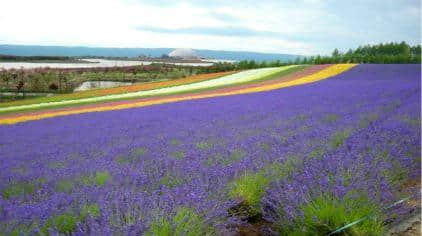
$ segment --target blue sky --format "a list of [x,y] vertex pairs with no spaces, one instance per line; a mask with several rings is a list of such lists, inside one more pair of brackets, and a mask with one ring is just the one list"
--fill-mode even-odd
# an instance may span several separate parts
[[335,47],[343,51],[363,44],[396,41],[406,41],[412,44],[420,44],[421,30],[421,8],[419,0],[355,0],[351,1],[335,0],[213,0],[189,0],[181,1],[159,0],[152,1],[136,0],[40,0],[36,1],[26,0],[1,0],[0,5],[0,24],[0,44],[26,44],[117,47],[163,47],[253,51],[309,55],[316,54],[329,54]]

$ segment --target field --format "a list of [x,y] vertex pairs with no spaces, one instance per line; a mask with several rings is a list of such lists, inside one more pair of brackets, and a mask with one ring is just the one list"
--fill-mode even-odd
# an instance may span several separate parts
[[[57,67],[50,68],[46,66],[55,66],[55,64],[39,64],[44,67],[37,68],[37,64],[34,65],[28,62],[27,64],[33,65],[35,68],[3,69],[0,61],[0,92],[18,93],[20,94],[25,92],[46,93],[72,93],[81,83],[89,81],[106,81],[136,83],[143,83],[171,81],[205,73],[200,66],[192,66],[186,63],[185,65],[154,64],[138,65],[143,62],[130,62],[125,66],[124,61],[115,61],[123,65],[114,66],[113,61],[101,60],[101,63],[80,64],[82,63],[58,64],[64,66],[69,65],[69,67],[63,68]],[[84,67],[81,65],[88,65],[91,67]],[[2,98],[0,93],[0,102],[2,102]]]
[[142,88],[121,93],[114,89],[95,92],[97,96],[17,104],[12,103],[0,108],[0,180],[0,235],[36,233],[43,235],[67,234],[82,235],[253,235],[326,235],[345,225],[364,218],[361,222],[343,231],[343,235],[383,235],[391,222],[399,221],[411,207],[407,202],[390,207],[393,202],[409,197],[420,205],[420,187],[413,188],[420,178],[421,167],[421,70],[420,65],[337,64],[256,69],[170,86]]
[[186,78],[174,80],[167,81],[153,82],[137,84],[129,86],[122,86],[114,88],[102,89],[96,89],[92,90],[59,95],[34,99],[29,99],[11,102],[0,103],[0,107],[10,107],[24,105],[29,105],[34,104],[55,102],[69,100],[73,100],[96,97],[117,94],[119,94],[149,90],[162,88],[191,83],[198,82],[210,79],[214,79],[219,77],[233,73],[234,72],[221,72],[219,73],[211,73],[192,76]]

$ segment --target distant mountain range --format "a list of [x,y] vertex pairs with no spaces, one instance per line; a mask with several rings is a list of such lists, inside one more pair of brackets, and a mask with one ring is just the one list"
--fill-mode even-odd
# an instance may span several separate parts
[[[81,57],[90,56],[113,57],[136,57],[141,55],[155,57],[159,57],[164,54],[167,54],[174,50],[174,48],[116,48],[94,47],[81,47],[59,46],[48,46],[26,45],[0,45],[0,54],[6,55],[27,56],[58,56]],[[284,54],[251,52],[235,51],[206,50],[200,49],[195,49],[198,55],[205,58],[232,60],[245,60],[268,61],[272,61],[279,60],[283,62],[296,59],[299,55]]]

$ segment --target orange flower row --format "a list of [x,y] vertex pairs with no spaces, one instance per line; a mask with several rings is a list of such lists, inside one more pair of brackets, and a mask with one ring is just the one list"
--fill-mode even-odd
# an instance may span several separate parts
[[180,85],[198,82],[213,79],[224,76],[234,73],[235,72],[218,72],[220,73],[201,74],[181,79],[172,80],[168,81],[156,82],[152,82],[127,86],[124,86],[106,89],[97,90],[93,90],[91,94],[95,94],[95,96],[100,96],[125,93],[149,90],[166,87],[170,87]]

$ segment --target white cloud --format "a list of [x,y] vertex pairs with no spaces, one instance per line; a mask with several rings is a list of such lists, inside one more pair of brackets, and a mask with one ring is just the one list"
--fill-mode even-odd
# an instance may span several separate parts
[[[202,8],[185,3],[172,6],[168,8],[131,2],[124,2],[108,0],[93,0],[89,1],[79,0],[68,1],[46,0],[33,1],[29,0],[16,0],[12,1],[2,1],[0,8],[7,11],[0,11],[0,37],[8,43],[53,45],[79,45],[125,47],[182,47],[236,50],[249,50],[256,51],[301,53],[307,50],[305,45],[283,39],[278,40],[261,38],[219,37],[215,36],[163,34],[137,31],[135,26],[146,25],[175,29],[183,27],[222,27],[232,25],[212,16],[213,9]],[[277,24],[275,16],[268,15],[265,20],[255,20],[261,18],[262,11],[255,11],[251,9],[241,9],[235,12],[228,8],[218,8],[216,12],[239,19],[240,25],[246,26],[257,29],[271,29]],[[280,27],[287,28],[287,24]]]
[[[285,1],[264,1],[259,3],[245,0],[242,4],[232,1],[191,1],[178,2],[161,0],[153,4],[135,0],[23,0],[1,0],[0,5],[0,42],[14,44],[66,45],[129,47],[172,47],[258,51],[278,53],[298,53],[302,54],[327,53],[335,47],[345,48],[372,41],[380,41],[393,32],[398,32],[395,37],[403,36],[403,29],[398,23],[410,21],[401,19],[405,16],[420,18],[420,12],[413,5],[390,13],[384,9],[368,19],[361,19],[360,12],[348,12],[346,3],[329,2],[321,0]],[[169,29],[194,28],[228,28],[248,29],[258,32],[273,32],[281,34],[278,39],[264,34],[251,37],[193,34],[164,33],[140,31],[138,26],[145,26]],[[384,23],[388,14],[395,16],[387,27]],[[413,34],[409,33],[402,40],[416,41]],[[415,24],[408,24],[406,30],[411,31]],[[365,1],[354,4],[362,8]],[[420,28],[414,31],[420,33]],[[366,12],[373,12],[372,8]],[[396,21],[398,25],[391,24]]]

